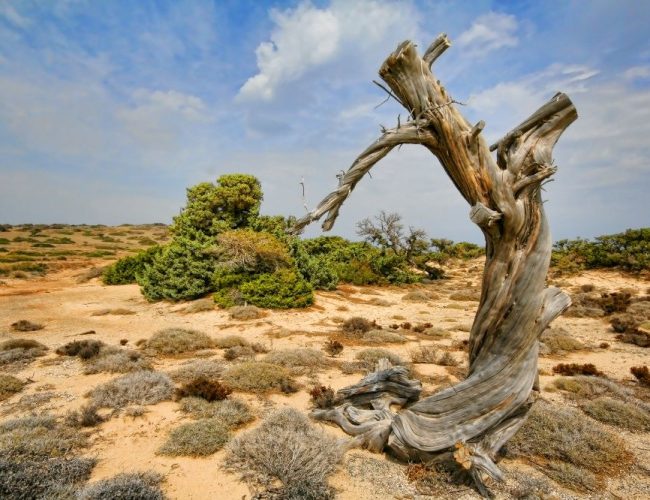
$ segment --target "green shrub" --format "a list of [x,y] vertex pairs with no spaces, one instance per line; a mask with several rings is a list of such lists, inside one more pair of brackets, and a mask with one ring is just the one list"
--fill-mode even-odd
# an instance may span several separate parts
[[280,268],[289,267],[293,265],[292,259],[286,246],[272,234],[264,232],[257,232],[250,229],[240,229],[224,232],[217,237],[219,263],[223,268],[234,270],[239,273],[243,272],[252,274],[271,273]]
[[174,301],[197,299],[212,291],[212,280],[217,261],[214,255],[214,244],[212,240],[200,236],[195,239],[184,237],[177,237],[154,256],[150,265],[145,265],[144,271],[137,275],[137,281],[145,298],[151,301],[166,299]]
[[262,274],[252,280],[241,285],[240,292],[243,300],[258,307],[269,308],[297,308],[310,306],[314,299],[312,286],[298,274],[291,270],[279,270],[272,274]]
[[152,264],[155,258],[163,249],[163,247],[156,245],[140,252],[135,255],[123,257],[108,267],[103,271],[102,278],[103,283],[109,285],[116,285],[136,283],[137,279],[137,275],[142,274],[145,270],[146,266]]
[[199,377],[216,378],[220,377],[224,369],[224,365],[220,361],[203,359],[190,361],[182,365],[177,369],[169,373],[169,375],[176,383],[186,383],[194,379]]

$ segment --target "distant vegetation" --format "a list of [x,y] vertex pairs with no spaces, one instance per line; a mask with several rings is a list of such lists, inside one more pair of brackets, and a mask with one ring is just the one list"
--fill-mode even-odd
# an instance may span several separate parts
[[552,266],[563,272],[575,272],[587,269],[602,268],[618,268],[628,271],[638,272],[650,269],[650,228],[642,228],[638,229],[629,229],[624,232],[611,235],[598,236],[593,241],[579,238],[574,240],[560,240],[553,245]]

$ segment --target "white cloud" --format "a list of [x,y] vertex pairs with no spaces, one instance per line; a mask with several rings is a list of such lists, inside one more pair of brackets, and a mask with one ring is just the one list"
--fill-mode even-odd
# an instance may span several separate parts
[[492,51],[503,48],[514,47],[518,45],[518,39],[516,35],[518,27],[517,19],[513,15],[490,12],[479,17],[474,21],[469,29],[460,34],[457,40],[457,44],[462,48],[466,49],[471,55],[484,55]]
[[8,0],[0,0],[0,15],[19,28],[23,28],[27,27],[30,23],[29,19],[23,16],[15,9],[10,4]]
[[650,66],[644,65],[639,66],[634,66],[626,70],[623,74],[625,79],[630,80],[637,80],[646,79],[650,78]]
[[410,4],[373,0],[363,0],[352,2],[341,0],[335,1],[327,8],[320,9],[308,2],[300,4],[297,8],[284,11],[271,10],[271,17],[275,25],[268,41],[261,43],[256,50],[258,73],[247,80],[241,88],[238,97],[242,100],[271,100],[279,87],[289,82],[297,80],[314,68],[344,57],[353,58],[359,51],[366,54],[383,45],[397,33],[409,35],[413,33]]

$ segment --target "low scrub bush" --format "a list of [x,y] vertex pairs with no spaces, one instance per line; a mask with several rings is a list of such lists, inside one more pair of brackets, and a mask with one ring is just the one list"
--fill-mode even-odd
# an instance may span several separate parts
[[212,418],[210,419],[204,419],[181,425],[170,432],[167,440],[158,451],[159,454],[173,456],[208,456],[223,448],[230,438],[230,430],[220,419]]
[[542,333],[540,340],[543,345],[541,351],[544,354],[556,355],[585,349],[586,347],[583,343],[573,337],[563,328],[549,328]]
[[480,301],[481,294],[480,290],[464,290],[453,293],[449,296],[449,300],[457,301],[476,302]]
[[329,356],[335,357],[339,355],[344,350],[344,346],[340,342],[336,340],[331,339],[324,343],[323,349]]
[[169,373],[170,378],[178,383],[187,383],[194,379],[201,377],[205,377],[209,379],[216,379],[220,377],[224,370],[224,366],[222,362],[215,360],[210,360],[201,359],[188,362],[182,365],[177,369]]
[[65,418],[66,424],[72,427],[80,428],[81,427],[94,427],[107,420],[107,419],[99,414],[97,406],[91,405],[87,405],[76,411],[72,411],[67,414]]
[[231,319],[240,320],[251,320],[258,319],[262,317],[263,313],[258,307],[254,306],[234,306],[229,309],[229,314]]
[[0,373],[0,401],[2,401],[9,398],[15,394],[21,392],[26,384],[21,380],[17,378],[10,375]]
[[230,336],[221,337],[214,340],[215,346],[221,349],[227,349],[233,347],[245,347],[251,345],[248,341],[242,337],[237,335],[228,335]]
[[44,460],[50,458],[70,458],[75,451],[84,448],[87,444],[87,436],[75,429],[62,424],[54,417],[49,415],[27,417],[6,421],[0,425],[0,457],[6,460],[19,462],[37,460]]
[[180,399],[190,397],[202,398],[209,402],[216,401],[220,401],[225,399],[233,392],[230,388],[222,384],[218,381],[204,377],[200,377],[182,385],[180,388],[176,389],[175,395],[177,399]]
[[227,348],[224,353],[224,359],[228,361],[233,361],[237,359],[247,358],[249,359],[254,358],[255,354],[255,350],[249,345],[242,346],[235,346]]
[[294,392],[297,390],[295,381],[292,378],[290,373],[285,367],[266,362],[247,361],[230,367],[223,373],[223,379],[231,388],[242,391],[262,393],[277,390],[284,392]]
[[613,381],[601,377],[585,376],[578,376],[568,377],[558,377],[553,380],[553,386],[572,395],[574,397],[580,399],[592,399],[603,396],[609,396],[624,400],[628,400],[633,398],[632,391]]
[[85,487],[78,495],[78,500],[115,500],[119,499],[140,500],[164,500],[165,496],[160,488],[160,484],[164,478],[159,474],[152,472],[137,472],[135,473],[121,473],[111,478],[99,481]]
[[147,371],[138,371],[117,378],[92,389],[88,394],[93,404],[99,407],[120,409],[130,405],[149,405],[171,399],[174,389],[171,379],[165,374]]
[[105,346],[103,342],[96,340],[76,340],[68,343],[56,349],[55,354],[69,356],[77,356],[84,360],[88,360],[98,356],[100,352]]
[[422,290],[414,290],[409,292],[402,297],[402,300],[406,301],[419,302],[426,302],[430,300],[436,299],[439,297],[435,294]]
[[288,349],[272,351],[263,358],[265,362],[285,367],[292,370],[309,369],[313,370],[322,367],[326,364],[326,360],[321,352],[317,350],[309,348],[296,348],[294,349]]
[[432,346],[426,346],[424,345],[410,351],[411,362],[418,364],[435,364],[439,356],[439,351],[436,347]]
[[625,402],[607,397],[601,397],[594,400],[584,403],[581,407],[583,411],[593,418],[603,423],[626,429],[632,431],[650,431],[650,414],[645,410],[637,406],[630,402]]
[[209,298],[204,299],[200,299],[193,301],[183,309],[183,313],[190,314],[198,313],[203,312],[213,311],[215,307],[214,301]]
[[123,257],[103,270],[102,277],[103,283],[107,285],[117,285],[137,283],[137,276],[143,273],[148,265],[151,265],[156,257],[162,252],[163,247],[156,245],[139,252],[135,255]]
[[88,458],[74,458],[66,459],[60,458],[39,460],[17,461],[7,460],[4,456],[0,461],[0,498],[7,500],[50,499],[60,499],[75,498],[75,491],[83,485],[90,477],[92,470],[96,464],[96,460]]
[[95,311],[90,315],[94,316],[98,316],[115,315],[121,316],[128,315],[133,315],[137,313],[132,310],[124,308],[106,308]]
[[[567,407],[555,406],[539,400],[532,408],[526,421],[520,430],[509,442],[507,446],[508,454],[524,458],[534,459],[538,457],[564,463],[599,474],[619,472],[629,461],[630,455],[623,440],[600,424],[585,418],[583,412]],[[571,488],[572,484],[564,484]]]
[[293,409],[287,408],[272,412],[258,428],[247,432],[233,439],[228,446],[226,465],[229,469],[239,472],[244,480],[253,486],[268,490],[273,488],[278,480],[281,485],[280,497],[290,499],[315,499],[330,498],[334,495],[328,484],[328,478],[335,470],[342,457],[342,450],[336,439],[311,424],[306,416]]
[[543,470],[544,474],[558,483],[567,486],[571,489],[582,492],[593,492],[599,488],[600,482],[596,475],[592,472],[581,467],[577,467],[570,463],[555,461],[550,461],[545,466]]
[[650,371],[647,365],[640,366],[632,367],[631,366],[630,371],[635,378],[636,378],[640,385],[650,387]]
[[43,329],[45,327],[41,324],[37,323],[26,320],[20,320],[11,324],[12,329],[16,331],[26,332],[31,331],[35,331]]
[[372,348],[368,349],[365,349],[359,352],[355,355],[355,359],[364,363],[367,370],[372,371],[374,370],[375,366],[380,359],[387,359],[393,365],[403,365],[405,364],[398,355],[384,349],[378,348]]
[[180,328],[168,328],[157,332],[147,341],[145,347],[147,351],[151,351],[161,355],[176,355],[214,347],[214,341],[206,334],[198,331]]
[[309,392],[312,405],[316,408],[323,409],[332,408],[336,403],[336,398],[334,390],[330,387],[322,386],[314,386]]
[[561,363],[553,367],[553,373],[556,374],[570,376],[578,375],[595,376],[604,376],[604,373],[598,370],[596,366],[590,363],[586,364],[581,364],[571,363],[567,364]]
[[230,398],[222,400],[217,400],[209,402],[203,398],[187,397],[180,400],[180,410],[195,419],[217,419],[223,422],[229,428],[233,429],[252,421],[254,417],[250,407],[242,400],[235,398]]
[[143,356],[142,353],[132,350],[109,347],[104,347],[97,356],[91,358],[84,363],[84,374],[107,373],[126,373],[144,370],[152,370],[153,368],[151,361]]
[[342,330],[346,333],[355,336],[359,336],[377,327],[376,322],[367,320],[366,318],[360,317],[351,317],[343,322],[341,326]]
[[39,342],[29,339],[11,339],[0,343],[0,367],[7,369],[18,369],[30,363],[37,357],[44,356],[47,351],[47,347]]
[[365,342],[373,344],[392,343],[405,343],[407,340],[407,338],[397,333],[391,331],[385,330],[371,330],[363,334],[362,339]]

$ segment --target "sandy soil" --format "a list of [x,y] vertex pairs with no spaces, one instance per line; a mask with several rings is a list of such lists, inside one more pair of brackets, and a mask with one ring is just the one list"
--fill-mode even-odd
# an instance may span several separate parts
[[[109,374],[83,375],[78,359],[60,359],[53,351],[59,346],[76,338],[97,338],[110,345],[118,345],[123,338],[131,345],[163,328],[178,326],[196,329],[216,337],[239,333],[252,341],[259,341],[274,349],[301,346],[320,348],[330,332],[336,332],[341,319],[362,316],[386,326],[408,320],[413,324],[427,322],[450,331],[451,339],[432,341],[415,334],[410,335],[408,343],[388,347],[408,360],[410,350],[420,344],[448,345],[466,338],[477,303],[449,300],[451,292],[479,287],[481,263],[475,262],[451,273],[451,279],[420,287],[436,293],[440,298],[426,302],[409,302],[401,299],[411,288],[340,287],[337,291],[317,294],[316,306],[302,311],[268,311],[261,320],[233,321],[222,309],[185,315],[186,304],[146,303],[136,285],[104,286],[96,279],[78,284],[79,269],[63,269],[59,272],[30,280],[6,279],[0,290],[0,340],[23,337],[35,339],[50,347],[50,353],[14,375],[34,380],[25,390],[0,404],[0,419],[4,420],[20,414],[19,398],[45,389],[56,393],[53,398],[38,408],[38,412],[64,413],[85,404],[84,394],[98,384],[115,377]],[[221,468],[224,451],[202,459],[158,456],[155,451],[164,441],[169,430],[185,420],[173,401],[151,406],[146,416],[135,418],[119,415],[101,425],[93,437],[88,454],[100,460],[90,480],[106,478],[120,472],[154,470],[165,475],[164,491],[172,499],[249,499],[249,487]],[[609,378],[631,382],[630,367],[648,362],[648,350],[618,342],[606,322],[600,319],[561,317],[553,325],[563,327],[594,349],[562,357],[561,362],[595,363]],[[389,463],[384,457],[354,450],[331,481],[342,499],[413,498],[415,493],[403,476],[401,465]],[[580,284],[591,283],[609,290],[632,287],[645,292],[649,283],[614,272],[589,272],[563,283],[570,289]],[[642,498],[650,489],[650,480],[636,475],[610,480],[604,498]],[[309,410],[309,397],[304,389],[290,396],[275,394],[265,397],[242,395],[260,414],[274,406],[289,405],[304,411]],[[300,378],[307,390],[316,380],[337,389],[358,381],[360,375],[344,375],[337,369],[328,369],[311,378]],[[632,434],[616,430],[629,442],[638,462],[650,468],[650,438],[647,434]],[[386,484],[385,473],[355,473],[354,465],[367,462],[380,468],[385,461],[394,477]],[[24,333],[11,331],[10,325],[21,318],[45,324],[44,330]],[[156,359],[155,369],[166,371],[178,366],[188,359]],[[418,365],[419,373],[447,375],[447,368],[431,365]],[[121,308],[132,310],[134,314],[93,316],[94,311]],[[542,358],[539,363],[543,373],[551,373],[552,366],[560,362],[557,358]],[[355,352],[369,346],[347,345],[341,358],[353,360]],[[477,498],[473,492],[463,489],[452,498]],[[543,397],[552,400],[560,398],[559,394],[543,392]],[[340,430],[324,425],[327,431],[342,437]],[[425,382],[424,391],[434,391],[437,386]],[[548,384],[552,376],[541,376],[542,387]],[[79,337],[80,333],[94,329],[95,335]],[[454,355],[464,362],[465,354],[457,350]],[[603,342],[611,344],[607,350],[597,347]],[[506,461],[505,468],[522,466]],[[390,305],[374,305],[379,298]],[[457,371],[451,370],[450,381],[454,381]],[[221,357],[222,353],[215,350],[214,357]]]

